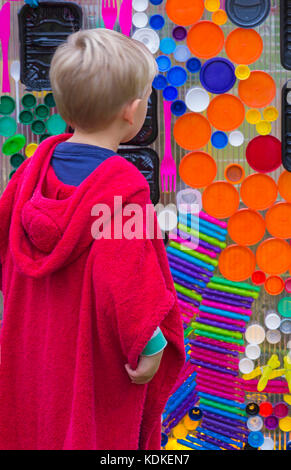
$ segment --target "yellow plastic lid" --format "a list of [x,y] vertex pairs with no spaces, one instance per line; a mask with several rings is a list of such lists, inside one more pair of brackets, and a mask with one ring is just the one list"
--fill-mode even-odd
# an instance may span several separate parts
[[256,124],[256,128],[257,132],[261,135],[266,135],[270,134],[271,130],[272,130],[272,126],[270,122],[265,120],[261,120]]
[[257,124],[261,119],[261,114],[259,110],[257,109],[249,109],[246,113],[246,119],[249,124]]
[[276,121],[279,115],[279,113],[276,107],[272,106],[269,106],[263,110],[263,116],[266,121],[270,121],[271,122]]
[[247,65],[239,64],[235,69],[235,73],[236,77],[240,80],[245,80],[248,78],[249,78],[251,72],[249,67]]
[[38,146],[39,145],[35,143],[31,143],[27,145],[25,149],[25,154],[28,158],[32,157],[36,150]]

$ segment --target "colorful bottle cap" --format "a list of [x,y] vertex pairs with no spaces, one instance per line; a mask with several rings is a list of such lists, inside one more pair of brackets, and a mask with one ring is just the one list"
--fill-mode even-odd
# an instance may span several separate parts
[[231,184],[224,181],[216,181],[207,187],[203,193],[203,206],[205,211],[210,215],[219,219],[227,218],[234,214],[237,210],[239,206],[239,195],[236,189]]
[[249,67],[247,65],[239,64],[235,69],[235,76],[240,80],[245,80],[249,78],[251,72]]
[[205,2],[204,2],[206,10],[208,10],[210,12],[214,12],[218,10],[220,6],[220,0],[205,0]]
[[159,5],[164,1],[162,0],[150,0],[150,3],[154,5]]
[[11,96],[5,95],[4,95],[0,97],[0,114],[7,115],[11,114],[15,109],[16,103],[15,105],[15,101]]
[[172,35],[175,40],[178,41],[182,41],[186,38],[187,34],[187,30],[185,27],[181,26],[175,26],[172,31]]
[[236,28],[230,32],[226,39],[225,44],[225,48],[227,55],[231,61],[237,64],[249,65],[257,61],[261,55],[263,50],[263,41],[259,33],[253,29]]
[[28,125],[32,123],[33,121],[33,114],[30,110],[26,109],[25,109],[19,113],[19,119],[20,123],[25,124],[23,125]]
[[264,219],[261,214],[248,208],[244,208],[239,210],[234,214],[230,218],[228,224],[228,231],[229,235],[234,242],[240,245],[252,246],[257,244],[264,237],[265,231],[265,223]]
[[179,172],[180,176],[184,183],[193,188],[199,188],[204,187],[211,183],[215,178],[217,171],[216,162],[208,153],[204,152],[190,152],[182,158],[181,162],[179,166]]
[[273,411],[273,407],[271,403],[266,401],[260,404],[259,414],[263,417],[267,417],[271,415]]
[[204,4],[203,0],[196,0],[194,3],[193,0],[183,0],[182,4],[180,0],[167,0],[166,5],[166,12],[170,20],[177,25],[185,26],[189,26],[199,21],[203,15],[204,9]]
[[272,438],[264,436],[264,441],[262,445],[260,446],[260,450],[273,450],[274,448],[274,442]]
[[269,344],[277,344],[280,342],[281,338],[281,334],[279,330],[268,330],[266,333],[266,339]]
[[260,324],[256,323],[253,324],[248,326],[245,332],[245,338],[248,343],[253,344],[260,344],[264,341],[265,337],[265,330]]
[[246,149],[246,159],[249,164],[254,170],[262,173],[266,173],[274,171],[280,166],[282,162],[282,158],[281,143],[276,137],[268,135],[269,136],[258,136],[251,140],[248,145]]
[[187,38],[187,44],[191,52],[197,57],[205,59],[209,59],[217,56],[222,49],[224,45],[224,34],[221,28],[217,25],[211,21],[200,21],[192,26],[188,33]]
[[264,438],[263,434],[259,431],[253,431],[255,432],[250,432],[248,436],[248,442],[251,446],[255,448],[259,448],[263,443],[264,442]]
[[283,334],[290,334],[291,332],[291,320],[289,319],[285,319],[281,321],[280,330]]
[[38,120],[34,120],[31,125],[31,130],[34,134],[39,135],[44,133],[46,128],[46,127],[45,123],[41,120],[37,119]]
[[164,447],[168,442],[168,438],[167,434],[162,432],[161,435],[161,446]]
[[158,74],[154,79],[152,85],[156,90],[160,90],[165,88],[166,87],[168,83],[167,79],[164,75]]
[[254,369],[254,363],[251,359],[244,357],[246,358],[242,358],[239,362],[239,369],[241,373],[246,374],[247,374],[253,371]]
[[258,123],[261,119],[261,114],[259,110],[255,109],[249,109],[246,113],[246,119],[249,124],[253,124],[253,125]]
[[270,122],[268,121],[262,120],[256,124],[256,129],[258,133],[259,134],[265,136],[263,135],[268,135],[270,134],[272,130],[272,126]]
[[291,316],[291,297],[284,297],[279,301],[278,306],[278,311],[280,315],[286,318],[290,318]]
[[172,38],[166,37],[167,38],[163,38],[160,43],[160,50],[165,54],[169,54],[173,53],[176,47],[176,43],[175,42]]
[[264,421],[264,426],[267,428],[265,429],[273,430],[277,429],[279,422],[278,418],[276,416],[272,415],[267,417],[266,417]]
[[187,60],[186,65],[187,70],[191,73],[196,73],[200,71],[201,67],[201,61],[198,59],[193,57]]
[[178,92],[177,88],[174,87],[170,85],[171,86],[166,86],[163,90],[163,96],[165,100],[170,101],[175,101],[178,96]]
[[284,202],[279,202],[270,208],[266,214],[266,225],[267,229],[271,235],[275,237],[287,239],[291,238],[291,226],[290,222],[291,218],[291,204]]
[[173,115],[178,116],[178,117],[184,115],[187,109],[185,102],[181,100],[177,100],[173,102],[171,106],[171,111]]
[[31,143],[27,145],[25,149],[25,154],[27,157],[28,158],[32,157],[36,150],[38,146],[39,145],[35,143]]
[[275,275],[272,275],[267,278],[264,285],[266,292],[270,295],[279,295],[284,289],[284,283],[283,279],[279,276]]
[[208,121],[205,117],[200,114],[190,112],[192,113],[187,113],[177,119],[174,125],[173,133],[175,141],[183,148],[187,150],[197,150],[205,146],[209,142],[211,135],[211,129],[210,125]]
[[132,36],[132,38],[141,42],[147,47],[152,54],[155,54],[158,50],[160,46],[160,39],[157,33],[153,29],[149,28],[141,28],[136,30]]
[[291,441],[288,441],[286,445],[286,450],[291,450]]
[[243,123],[245,115],[245,109],[240,99],[235,96],[231,94],[223,94],[217,96],[213,98],[207,110],[207,115],[210,122],[216,129],[224,131],[232,131],[236,129]]
[[165,23],[165,20],[163,16],[158,14],[154,14],[156,15],[152,15],[149,20],[149,25],[155,30],[160,30],[164,27]]
[[185,45],[177,45],[174,52],[174,57],[177,62],[185,62],[190,58],[191,54],[187,46]]
[[287,404],[283,402],[278,402],[280,403],[275,404],[273,408],[274,417],[275,416],[278,418],[283,418],[287,416],[288,416],[289,408]]
[[65,132],[67,126],[66,123],[59,114],[55,114],[51,116],[50,117],[46,122],[47,131],[52,135],[57,135],[61,134]]
[[147,26],[148,22],[148,16],[143,12],[136,12],[133,16],[132,18],[132,22],[135,27],[138,28],[144,28]]
[[133,0],[132,6],[135,11],[142,12],[146,10],[148,8],[149,4],[148,0]]
[[219,269],[221,274],[227,279],[235,282],[239,282],[247,280],[251,275],[254,270],[255,266],[255,258],[253,253],[248,247],[244,246],[234,245],[230,245],[225,249],[221,252],[219,259]]
[[49,137],[51,137],[51,135],[47,133],[44,134],[39,136],[39,143],[40,143]]
[[242,145],[244,142],[244,136],[242,132],[240,131],[232,131],[229,135],[229,141],[230,145],[234,147],[238,147]]
[[188,432],[184,425],[181,422],[172,429],[173,436],[177,439],[183,439],[187,436]]
[[279,420],[279,427],[281,431],[286,432],[290,432],[291,430],[291,416],[288,416]]
[[198,87],[194,87],[190,89],[186,92],[185,101],[186,105],[191,111],[196,112],[201,112],[207,109],[210,100],[209,95],[203,88]]
[[12,170],[9,175],[8,177],[9,179],[10,180],[16,171],[17,170]]
[[264,174],[256,173],[255,174],[249,175],[242,183],[240,191],[241,197],[245,205],[252,209],[257,210],[265,210],[274,204],[277,198],[277,192],[278,194],[277,186],[275,182],[270,176]]
[[211,59],[205,62],[201,69],[200,74],[200,80],[205,89],[211,93],[218,94],[226,93],[228,91],[235,85],[236,79],[234,71],[235,71],[233,64],[229,60],[218,57],[220,58]]
[[244,180],[245,176],[245,172],[243,167],[239,164],[231,163],[225,169],[224,174],[225,178],[229,183],[234,184],[239,184]]
[[35,107],[37,101],[35,96],[31,93],[24,94],[21,100],[21,104],[22,102],[23,107],[31,109]]
[[276,93],[276,84],[273,78],[268,73],[261,71],[252,71],[248,79],[239,82],[238,89],[238,93],[240,98],[247,106],[257,108],[262,108],[270,104],[275,97]]
[[261,353],[261,351],[259,345],[255,344],[249,344],[246,346],[245,353],[246,355],[249,359],[254,360],[258,359],[260,357]]
[[273,106],[269,106],[263,110],[263,115],[265,120],[271,122],[276,121],[279,115],[278,109]]
[[259,270],[257,270],[252,273],[252,278],[251,276],[252,282],[256,285],[263,285],[266,279],[266,277],[265,273]]
[[47,93],[44,98],[44,104],[50,108],[52,108],[56,106],[56,104],[54,98],[53,93]]
[[20,153],[16,153],[10,157],[10,163],[12,167],[17,168],[22,164],[25,159]]
[[285,289],[287,293],[291,293],[291,277],[290,277],[286,279],[285,282]]
[[226,147],[228,143],[228,138],[227,134],[221,131],[216,131],[212,134],[211,139],[212,146],[218,149],[222,149]]
[[261,243],[257,249],[256,254],[256,258],[257,264],[261,270],[271,275],[279,275],[285,273],[290,266],[291,250],[290,246],[285,240],[276,238],[269,238]]
[[246,407],[246,413],[250,416],[254,416],[258,415],[259,411],[259,405],[257,403],[251,402]]
[[168,71],[171,67],[171,61],[169,57],[164,55],[162,55],[158,57],[157,56],[156,60],[160,72],[164,72]]
[[212,21],[216,24],[220,26],[224,25],[227,21],[227,15],[225,11],[226,10],[220,9],[213,12],[212,17]]
[[13,118],[9,116],[4,116],[0,118],[0,135],[6,137],[10,137],[14,135],[17,129],[17,124],[14,118]]
[[270,330],[275,330],[280,326],[281,320],[280,316],[275,312],[270,312],[266,314],[264,322],[265,322],[266,327]]
[[291,203],[291,172],[284,170],[280,175],[278,181],[278,186],[279,192],[283,199],[284,199],[288,202]]
[[26,141],[26,140],[25,136],[21,134],[17,134],[9,138],[4,142],[2,146],[2,150],[3,154],[9,156],[19,152],[25,145]]
[[185,84],[187,80],[187,73],[184,68],[183,68],[179,66],[174,66],[169,70],[167,74],[167,78],[170,84],[174,86],[181,86]]
[[235,24],[244,28],[252,28],[264,22],[269,14],[271,8],[271,4],[270,0],[257,0],[254,4],[254,0],[244,0],[243,2],[240,0],[225,0],[225,8],[228,16],[231,22]]
[[50,111],[49,107],[43,104],[39,104],[35,109],[35,114],[37,118],[42,120],[46,119],[49,115]]
[[263,425],[263,419],[259,416],[253,416],[247,419],[247,426],[250,431],[259,431],[262,429]]
[[188,416],[189,416],[191,420],[196,421],[200,421],[202,418],[203,414],[202,410],[198,407],[195,407],[190,410],[189,409]]

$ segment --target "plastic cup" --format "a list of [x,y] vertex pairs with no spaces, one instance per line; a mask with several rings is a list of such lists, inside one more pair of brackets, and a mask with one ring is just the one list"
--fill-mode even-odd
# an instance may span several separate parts
[[166,86],[163,90],[163,96],[165,100],[170,101],[174,101],[178,96],[178,92],[177,88],[176,88],[172,86]]
[[161,55],[156,58],[156,63],[157,61],[158,67],[160,72],[164,72],[168,71],[171,67],[171,61],[169,57],[165,55]]
[[156,15],[152,15],[149,20],[149,25],[150,25],[152,29],[156,30],[160,30],[164,27],[165,23],[165,20],[163,16],[158,14],[154,14]]
[[152,84],[153,88],[157,90],[161,90],[165,88],[166,87],[168,83],[167,79],[164,75],[158,74],[154,79]]
[[265,337],[265,331],[263,327],[258,323],[253,323],[247,327],[245,334],[245,338],[248,343],[253,344],[260,344],[264,341]]
[[247,65],[239,64],[235,69],[235,76],[240,80],[245,80],[248,78],[249,78],[251,72],[249,67]]
[[281,338],[281,334],[279,330],[268,330],[266,333],[266,339],[269,344],[276,344],[280,342]]
[[253,124],[254,125],[258,123],[261,119],[261,114],[259,110],[257,109],[249,109],[246,113],[246,120],[249,124]]
[[158,50],[160,46],[160,40],[158,34],[153,29],[149,28],[140,28],[135,31],[132,37],[132,38],[141,42],[147,47],[152,54],[155,54]]
[[46,128],[45,124],[42,120],[38,119],[37,119],[33,121],[31,125],[31,130],[34,134],[38,135],[43,134]]
[[44,104],[50,108],[52,108],[56,106],[56,105],[53,94],[51,93],[47,93],[44,98]]
[[39,119],[44,120],[48,118],[50,111],[49,107],[43,104],[39,104],[35,109],[35,114],[38,120]]
[[160,43],[160,50],[165,54],[169,54],[173,53],[176,47],[176,43],[175,42],[172,38],[166,37],[167,38],[163,38]]
[[242,132],[238,131],[234,131],[229,134],[229,141],[230,145],[234,147],[238,147],[242,145],[244,142],[244,136]]
[[177,62],[185,62],[190,58],[191,54],[187,46],[185,45],[177,45],[174,52],[174,57]]
[[173,102],[171,106],[171,110],[172,114],[178,117],[181,116],[186,113],[187,108],[185,102],[181,100],[177,100]]
[[132,20],[133,25],[137,28],[143,28],[147,26],[148,22],[148,16],[143,12],[138,12],[133,15]]
[[259,358],[261,354],[261,350],[258,344],[249,344],[246,346],[245,353],[246,355],[249,359],[254,360],[258,359]]
[[27,157],[28,158],[32,157],[32,156],[36,150],[38,146],[39,145],[35,143],[31,143],[27,145],[25,149],[25,154]]
[[227,134],[221,131],[217,131],[212,134],[211,139],[212,146],[218,149],[222,149],[226,147],[228,143],[228,138]]
[[272,311],[268,311],[265,316],[264,322],[266,327],[270,330],[275,330],[279,328],[281,322],[281,318],[280,317],[277,313]]
[[26,141],[26,140],[25,136],[21,134],[17,134],[9,138],[3,143],[2,150],[3,154],[9,156],[19,152],[25,145]]
[[17,168],[22,164],[25,159],[23,155],[19,153],[16,153],[10,157],[10,163],[13,168]]
[[132,6],[134,10],[138,12],[142,12],[146,10],[147,9],[149,4],[148,0],[133,0]]
[[9,116],[4,116],[0,118],[0,135],[6,137],[10,137],[14,135],[17,129],[17,125],[16,120]]
[[186,63],[186,67],[189,72],[192,73],[196,73],[200,71],[201,67],[201,61],[198,59],[193,57],[189,59],[188,59]]
[[20,123],[25,124],[23,125],[28,125],[32,123],[33,121],[33,114],[30,110],[26,109],[25,109],[19,113],[19,119]]
[[23,107],[30,109],[34,108],[36,106],[36,102],[37,102],[36,98],[32,93],[28,93],[22,96],[21,103]]
[[11,96],[5,95],[4,95],[0,97],[0,114],[7,115],[11,114],[15,109],[16,103],[15,105],[15,101]]
[[246,374],[247,374],[253,371],[254,369],[254,364],[252,360],[248,358],[244,357],[246,358],[242,358],[239,362],[239,369],[241,373]]
[[[57,135],[61,134],[65,132],[67,126],[66,123],[59,114],[55,114],[51,116],[50,116],[48,120],[46,122],[47,131],[52,135]],[[43,134],[44,130],[43,131],[39,134]]]
[[187,29],[182,26],[175,26],[172,31],[172,35],[175,40],[178,41],[182,41],[186,38],[187,34]]
[[186,94],[185,101],[186,105],[191,111],[196,112],[201,112],[207,109],[210,100],[209,95],[203,88],[198,87],[194,87],[189,90]]

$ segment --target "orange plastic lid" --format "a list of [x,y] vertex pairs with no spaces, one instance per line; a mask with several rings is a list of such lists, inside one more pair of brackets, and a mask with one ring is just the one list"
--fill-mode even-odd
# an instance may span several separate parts
[[218,10],[214,12],[213,12],[212,16],[212,20],[215,24],[220,25],[224,25],[227,21],[228,18],[226,13],[225,10],[221,9]]
[[232,281],[239,282],[243,281],[249,278],[252,274],[255,268],[256,263],[255,256],[249,248],[244,246],[236,245],[231,245],[221,252],[219,259],[219,268],[222,275],[227,279]]
[[234,242],[241,245],[245,245],[249,246],[254,245],[260,241],[263,237],[265,233],[265,222],[262,216],[258,212],[248,209],[241,209],[231,216],[228,223],[228,232],[230,236]]
[[266,280],[264,286],[267,293],[271,295],[279,295],[284,289],[285,285],[283,280],[280,276],[272,275],[274,276],[269,276]]
[[206,152],[191,152],[183,157],[179,166],[179,172],[180,176],[184,183],[194,188],[199,188],[204,187],[208,185],[213,181],[215,177],[217,172],[217,168],[215,160]]
[[204,146],[208,143],[211,136],[211,127],[207,119],[203,115],[196,113],[187,113],[177,119],[174,126],[173,130],[173,134],[176,141],[178,145],[187,150],[197,150]]
[[240,99],[235,96],[231,94],[223,94],[215,97],[210,103],[207,110],[207,115],[210,122],[216,129],[224,131],[231,131],[237,128],[241,125],[244,120],[245,114],[245,109],[243,104]]
[[291,172],[284,170],[281,174],[278,180],[278,187],[280,195],[286,200],[286,201],[291,203]]
[[230,32],[226,39],[225,45],[225,49],[228,56],[231,61],[235,63],[240,64],[248,65],[253,63],[258,60],[262,53],[263,49],[263,41],[260,35],[253,29],[237,28]]
[[225,168],[224,175],[227,181],[232,184],[240,184],[243,180],[245,176],[245,172],[244,168],[240,165],[235,163],[231,163]]
[[[188,47],[194,56],[195,55],[197,57],[207,59],[215,57],[222,49],[224,45],[224,34],[221,28],[216,24],[211,21],[202,21],[193,25],[189,31],[187,37],[187,43]],[[190,1],[194,4],[193,0]]]
[[202,198],[203,207],[206,212],[210,215],[219,219],[227,218],[233,215],[237,210],[239,206],[239,196],[238,192],[233,185],[227,182],[223,181],[217,181],[207,186],[203,193]]
[[268,73],[261,71],[252,71],[248,79],[239,82],[238,89],[238,93],[241,99],[247,106],[257,108],[261,108],[267,106],[274,98],[276,94],[276,84],[274,80]]
[[264,210],[272,206],[276,200],[278,191],[277,186],[274,180],[270,176],[263,174],[259,173],[255,173],[245,178],[241,185],[240,192],[241,198],[245,205],[251,209],[258,210]]
[[189,26],[199,21],[203,14],[204,10],[204,0],[167,0],[166,5],[166,11],[169,18],[172,22],[178,25],[185,26]]
[[258,265],[261,270],[269,274],[279,275],[287,271],[291,264],[291,246],[284,240],[276,238],[269,238],[261,243],[258,248],[256,252],[256,260]]
[[282,202],[276,204],[270,208],[266,214],[265,218],[266,222],[266,227],[270,234],[275,237],[286,239],[291,238],[291,204],[286,202]]

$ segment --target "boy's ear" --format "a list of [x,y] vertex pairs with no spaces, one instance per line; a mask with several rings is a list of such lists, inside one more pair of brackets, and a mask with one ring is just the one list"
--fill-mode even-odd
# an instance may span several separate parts
[[125,106],[123,113],[123,119],[129,123],[131,125],[135,124],[134,123],[135,116],[139,106],[141,99],[135,99],[135,100]]

